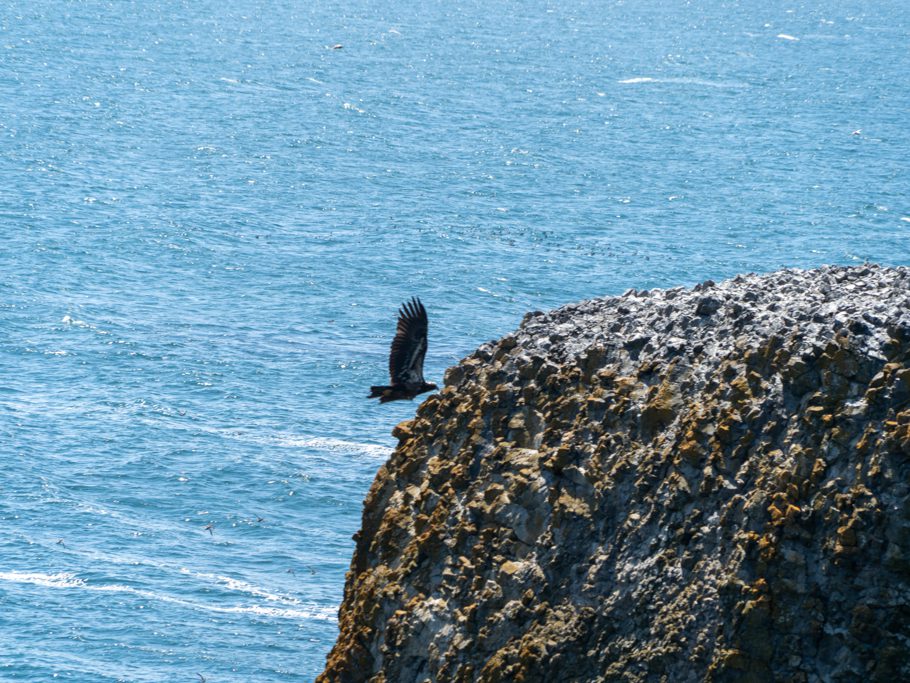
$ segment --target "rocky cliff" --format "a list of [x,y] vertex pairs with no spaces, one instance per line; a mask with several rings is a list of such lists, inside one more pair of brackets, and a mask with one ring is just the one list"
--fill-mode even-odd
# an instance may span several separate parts
[[399,444],[370,489],[340,612],[340,636],[318,681],[805,681],[910,681],[910,270],[865,266],[744,276],[687,289],[637,291],[528,315],[517,332],[481,348],[445,374],[446,388],[420,405],[415,418],[395,428]]

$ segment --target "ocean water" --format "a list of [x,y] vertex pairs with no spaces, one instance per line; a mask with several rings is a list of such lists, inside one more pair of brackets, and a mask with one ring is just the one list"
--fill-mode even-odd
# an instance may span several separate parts
[[411,295],[421,296],[430,314],[429,381],[483,342],[516,328],[524,313],[585,298],[792,266],[864,262],[910,264],[910,5],[902,0],[545,2],[353,0],[347,3],[237,0],[111,1],[13,0],[0,11],[0,681],[182,681],[239,682],[312,681],[336,637],[336,613],[366,491],[393,444],[389,429],[414,413],[416,402],[378,405],[365,399],[369,384],[384,382],[397,306]]

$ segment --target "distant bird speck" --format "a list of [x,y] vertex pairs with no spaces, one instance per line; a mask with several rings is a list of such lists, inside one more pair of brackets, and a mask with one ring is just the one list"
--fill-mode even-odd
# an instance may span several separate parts
[[342,49],[343,47],[343,45],[339,43],[331,46],[330,45],[330,49],[335,50]]
[[205,530],[209,531],[210,535],[213,535],[213,530],[215,525],[214,522],[212,522],[205,526],[204,529]]
[[851,135],[856,136],[863,134],[861,129],[857,129],[852,132]]

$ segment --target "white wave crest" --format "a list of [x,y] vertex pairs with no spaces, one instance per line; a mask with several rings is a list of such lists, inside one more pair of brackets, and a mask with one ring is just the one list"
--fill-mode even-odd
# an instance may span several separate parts
[[97,326],[82,320],[74,318],[69,315],[64,315],[61,321],[63,324],[79,328],[91,330],[99,334],[106,335],[110,333],[106,331],[98,329]]
[[77,319],[72,318],[70,315],[65,315],[60,321],[65,324],[74,326],[79,327],[91,328],[91,325],[84,321]]

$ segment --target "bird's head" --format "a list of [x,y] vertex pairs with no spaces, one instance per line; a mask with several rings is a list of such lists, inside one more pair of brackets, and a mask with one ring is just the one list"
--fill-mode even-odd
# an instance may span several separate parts
[[438,386],[434,383],[424,383],[424,386],[423,391],[433,391],[438,389]]

